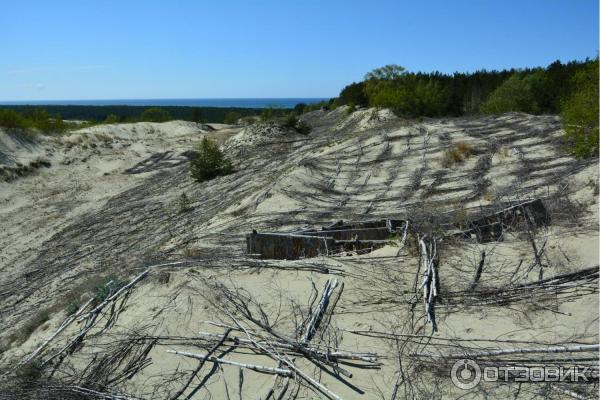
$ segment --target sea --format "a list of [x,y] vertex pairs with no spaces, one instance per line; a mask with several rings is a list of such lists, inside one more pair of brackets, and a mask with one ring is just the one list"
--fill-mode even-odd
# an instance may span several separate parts
[[221,98],[211,99],[205,98],[191,99],[114,99],[92,100],[41,100],[19,101],[0,101],[0,105],[82,105],[99,106],[118,105],[141,106],[178,106],[201,107],[219,107],[225,108],[229,107],[248,108],[265,108],[269,107],[278,108],[291,108],[300,103],[308,104],[328,100],[328,98]]

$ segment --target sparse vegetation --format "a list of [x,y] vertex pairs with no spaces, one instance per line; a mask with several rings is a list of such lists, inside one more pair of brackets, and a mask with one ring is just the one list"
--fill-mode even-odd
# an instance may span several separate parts
[[356,111],[356,107],[354,103],[353,102],[349,102],[351,103],[348,103],[347,107],[344,111],[345,115],[348,116],[355,112]]
[[197,247],[189,247],[185,248],[183,253],[186,258],[197,258],[201,256],[201,249]]
[[191,201],[184,191],[179,198],[178,203],[178,211],[181,215],[181,213],[185,213],[190,211],[194,208],[191,205]]
[[303,121],[300,121],[296,124],[295,129],[300,133],[306,135],[310,133],[312,129],[310,125]]
[[291,128],[295,128],[298,123],[298,118],[292,113],[288,113],[284,118],[284,125]]
[[29,125],[25,118],[19,113],[12,110],[0,109],[0,126],[1,126],[7,129],[26,129]]
[[491,202],[495,201],[496,197],[492,192],[488,191],[487,191],[482,195],[483,199],[489,202]]
[[260,115],[260,117],[261,121],[265,122],[270,120],[274,118],[276,116],[275,111],[276,110],[272,107],[268,107],[264,108]]
[[17,378],[24,380],[26,380],[30,385],[32,381],[36,381],[41,378],[43,369],[40,360],[33,360],[33,361],[22,366],[16,371]]
[[122,287],[127,284],[127,281],[120,280],[120,279],[114,276],[110,276],[105,278],[104,278],[97,283],[92,294],[93,298],[92,305],[97,305],[105,300],[117,291]]
[[238,112],[231,111],[226,114],[223,120],[223,123],[228,124],[237,124],[238,120],[242,117],[240,113]]
[[9,130],[16,130],[30,134],[35,134],[35,132],[41,132],[50,134],[63,132],[67,129],[67,125],[63,121],[60,115],[50,115],[45,109],[36,108],[24,113],[20,113],[9,109],[0,109],[0,126]]
[[318,110],[331,110],[336,108],[336,104],[340,104],[338,100],[334,98],[332,98],[332,99],[315,103],[307,104],[302,107],[302,112],[305,113]]
[[292,113],[288,113],[284,118],[283,122],[284,126],[291,128],[302,134],[307,134],[311,132],[311,128],[306,122],[299,120],[297,116]]
[[444,151],[442,162],[442,166],[447,168],[452,166],[456,164],[464,162],[464,160],[472,155],[473,150],[471,145],[465,142],[458,142],[455,146]]
[[76,313],[79,309],[81,306],[81,302],[79,298],[75,298],[77,299],[74,299],[68,303],[65,309],[67,315],[72,315]]
[[38,328],[45,323],[50,319],[50,315],[49,310],[43,309],[34,314],[34,315],[23,328],[23,333],[28,337]]
[[170,274],[168,271],[160,271],[157,276],[157,280],[160,284],[164,284],[165,285],[169,283],[171,275]]
[[218,176],[226,175],[233,172],[233,168],[231,163],[225,156],[216,142],[206,137],[204,137],[198,147],[196,156],[191,161],[191,174],[194,179],[199,182],[210,180]]
[[35,313],[34,313],[32,317],[27,320],[20,330],[12,334],[9,338],[9,342],[14,343],[17,345],[21,345],[23,343],[42,325],[47,322],[50,318],[50,309],[42,309]]

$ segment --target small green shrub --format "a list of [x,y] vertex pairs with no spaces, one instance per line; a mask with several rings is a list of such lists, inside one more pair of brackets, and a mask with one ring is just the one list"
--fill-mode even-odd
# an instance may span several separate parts
[[184,191],[179,198],[178,203],[178,209],[179,213],[185,213],[190,211],[194,208],[191,205],[191,201]]
[[170,273],[167,271],[162,271],[157,275],[157,279],[160,284],[168,284],[170,281]]
[[345,115],[348,116],[355,112],[356,110],[356,105],[355,107],[354,103],[348,103],[348,107],[344,110]]
[[191,172],[192,178],[199,182],[207,181],[219,176],[227,175],[233,172],[233,168],[231,162],[228,160],[220,149],[217,143],[205,136],[198,147],[196,156],[191,161]]
[[233,112],[228,112],[225,116],[223,120],[223,123],[228,124],[237,124],[238,120],[241,118],[241,114],[237,112],[235,112],[231,111]]
[[66,312],[68,316],[75,314],[79,309],[81,307],[81,303],[79,299],[74,299],[68,303],[65,309]]
[[270,120],[274,118],[276,113],[273,107],[266,107],[268,108],[264,108],[260,116],[261,121],[265,122]]
[[18,129],[26,129],[31,126],[30,122],[26,120],[23,116],[15,111],[8,109],[0,109],[0,126],[11,130]]
[[44,109],[40,108],[36,108],[31,111],[24,113],[24,116],[30,120],[33,127],[45,133],[58,133],[63,132],[67,129],[66,125],[59,114],[51,115]]
[[30,384],[35,381],[39,380],[42,376],[43,369],[41,360],[35,359],[22,366],[15,371],[17,378],[23,379]]
[[322,101],[315,103],[306,104],[302,109],[303,113],[305,113],[318,110],[329,110],[331,107],[332,102],[333,104],[333,99],[328,100],[330,101]]
[[127,281],[123,281],[115,277],[108,277],[96,285],[93,295],[94,300],[91,304],[96,305],[101,303],[127,284]]
[[299,120],[295,114],[289,113],[284,117],[283,124],[285,126],[293,129],[302,134],[307,134],[311,132],[311,128],[306,122]]
[[289,113],[284,118],[284,125],[288,127],[293,128],[295,129],[298,123],[299,122],[297,117],[293,114]]
[[300,133],[306,135],[310,133],[312,129],[310,125],[303,121],[299,121],[296,126],[295,129]]

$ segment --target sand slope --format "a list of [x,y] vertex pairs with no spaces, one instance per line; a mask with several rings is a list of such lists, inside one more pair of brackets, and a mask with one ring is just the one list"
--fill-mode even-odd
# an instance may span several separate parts
[[[278,329],[289,334],[296,328],[292,310],[306,312],[313,283],[320,290],[327,279],[335,278],[346,284],[330,331],[340,349],[380,354],[381,370],[352,369],[354,383],[366,392],[361,396],[334,378],[317,374],[325,385],[344,398],[390,398],[399,373],[396,341],[351,334],[353,330],[405,333],[418,261],[410,247],[391,244],[369,254],[256,264],[246,258],[244,235],[252,231],[283,231],[305,226],[321,226],[340,219],[410,218],[424,215],[470,215],[501,201],[544,197],[553,216],[552,226],[537,233],[537,243],[546,242],[547,276],[598,265],[598,160],[580,161],[565,154],[560,144],[561,128],[558,117],[511,114],[495,117],[436,119],[414,122],[398,119],[386,110],[361,110],[347,116],[343,108],[331,112],[317,111],[302,116],[314,129],[307,137],[279,127],[259,125],[242,128],[219,126],[213,132],[188,122],[122,124],[92,127],[60,138],[43,138],[35,143],[21,145],[2,133],[2,164],[43,157],[51,164],[8,182],[0,182],[0,274],[0,324],[6,350],[0,356],[4,366],[25,355],[60,325],[65,317],[64,307],[52,308],[88,280],[110,274],[131,278],[150,264],[185,260],[183,265],[154,271],[134,289],[116,324],[65,360],[65,367],[83,368],[94,354],[102,354],[102,344],[136,333],[192,337],[202,330],[221,334],[224,330],[204,321],[232,323],[213,302],[218,284],[243,289],[265,307]],[[598,305],[597,292],[564,301],[525,299],[509,306],[439,306],[439,338],[504,339],[558,343],[577,341],[598,343]],[[480,244],[470,241],[444,244],[440,266],[441,291],[450,292],[467,289],[483,249],[488,258],[480,285],[492,288],[507,284],[520,260],[529,265],[534,256],[524,234],[516,232],[501,242]],[[165,352],[174,349],[206,353],[200,348],[164,341],[151,350],[152,364],[118,388],[142,398],[166,398],[183,385],[177,371],[193,369],[197,362]],[[191,181],[186,153],[206,134],[221,141],[237,172],[201,184]],[[223,375],[216,374],[196,398],[225,398],[225,382],[232,396],[237,392],[238,368],[224,366]],[[417,398],[457,397],[462,394],[444,377],[418,382]],[[51,309],[51,317],[20,345],[7,339],[28,319],[23,316],[40,309]],[[254,398],[264,396],[273,385],[273,377],[247,371],[242,394]],[[470,144],[473,155],[452,166],[443,166],[444,151],[461,142]],[[229,358],[243,362],[274,366],[272,359],[234,352]],[[514,386],[488,388],[490,397],[504,398],[518,389]],[[180,214],[176,203],[183,192],[191,198],[192,211]],[[59,348],[80,328],[74,323],[51,347]],[[423,323],[421,301],[417,305],[420,334],[430,334],[430,325]],[[329,274],[306,270],[311,264],[329,267]],[[318,396],[304,387],[299,390],[299,399]],[[537,279],[536,271],[526,278],[519,274],[519,283]],[[299,365],[314,374],[314,366],[299,360]],[[537,388],[527,387],[522,391],[535,398]],[[484,392],[473,392],[472,398],[481,398]]]

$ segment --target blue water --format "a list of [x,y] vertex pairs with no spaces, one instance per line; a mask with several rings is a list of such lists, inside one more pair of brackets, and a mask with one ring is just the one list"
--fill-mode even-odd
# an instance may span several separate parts
[[96,106],[113,105],[148,106],[170,106],[215,107],[265,108],[267,107],[288,108],[292,108],[299,103],[304,103],[308,104],[328,100],[324,98],[222,98],[220,99],[125,99],[103,100],[47,100],[0,102],[0,105],[92,105]]

